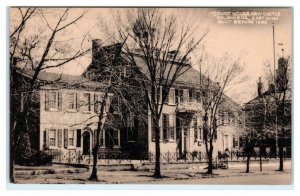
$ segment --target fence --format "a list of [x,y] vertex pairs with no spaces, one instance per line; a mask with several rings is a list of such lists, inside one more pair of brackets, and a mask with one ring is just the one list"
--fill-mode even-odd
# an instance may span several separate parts
[[[118,152],[114,151],[112,152],[106,151],[108,152],[100,152],[98,155],[98,162],[103,164],[124,163],[128,163],[137,162],[142,163],[146,162],[150,163],[155,162],[155,153],[151,152],[133,153],[135,152]],[[77,151],[74,149],[70,149],[68,150],[49,150],[49,152],[53,157],[53,163],[81,164],[88,165],[92,164],[93,158],[91,154],[86,155],[82,155],[82,151]],[[190,162],[207,162],[207,158],[205,152],[190,152],[183,153],[175,152],[166,152],[160,154],[160,162],[163,163]],[[246,154],[242,152],[232,152],[228,154],[224,154],[219,153],[217,157],[213,157],[217,162],[232,161],[241,161],[246,160]],[[265,160],[268,159],[275,159],[277,155],[273,154],[265,154],[261,157]],[[254,160],[259,159],[259,154],[254,152],[251,156],[251,159]],[[283,157],[289,158],[286,153]]]

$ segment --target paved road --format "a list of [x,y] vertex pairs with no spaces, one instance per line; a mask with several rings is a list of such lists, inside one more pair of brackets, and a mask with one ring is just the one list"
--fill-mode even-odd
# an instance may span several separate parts
[[[290,185],[292,181],[291,178],[291,174],[278,174],[274,175],[266,175],[246,176],[241,176],[243,177],[235,176],[230,177],[210,178],[195,179],[187,180],[168,180],[160,181],[159,184],[197,184],[201,185],[204,184],[225,185],[276,185]],[[151,183],[155,184],[158,182],[153,182]]]

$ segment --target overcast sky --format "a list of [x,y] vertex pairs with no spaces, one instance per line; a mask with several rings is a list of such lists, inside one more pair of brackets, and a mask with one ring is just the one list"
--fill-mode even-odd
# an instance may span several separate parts
[[[272,24],[274,21],[275,31],[276,59],[281,55],[281,49],[284,48],[286,55],[291,55],[292,31],[292,10],[288,8],[275,9],[267,8],[187,8],[183,9],[167,8],[163,12],[174,12],[182,22],[193,19],[203,21],[199,27],[199,33],[203,32],[204,29],[208,29],[209,31],[204,43],[205,50],[208,54],[216,57],[221,56],[226,52],[231,55],[233,59],[238,58],[243,63],[245,72],[248,76],[248,80],[230,88],[225,93],[241,104],[246,102],[256,95],[256,83],[259,77],[264,75],[266,61],[267,62],[273,63],[273,45]],[[111,15],[117,9],[105,8],[88,8],[85,17],[69,32],[71,37],[79,37],[89,32],[88,36],[85,43],[86,47],[91,46],[91,40],[97,38],[104,39],[99,26],[99,21],[112,22]],[[230,21],[224,20],[220,17],[242,16],[241,12],[248,12],[252,13],[255,11],[260,12],[261,16],[270,17],[265,25],[265,20],[256,20],[264,24],[256,24],[255,20],[253,24],[233,24],[232,20],[230,24],[218,24],[217,15],[219,16],[219,22]],[[62,72],[68,74],[80,75],[89,64],[91,60],[90,55],[69,64],[63,68],[55,71]],[[80,38],[78,41],[74,40],[74,46],[79,43]],[[84,9],[78,9],[79,12]],[[36,25],[39,21],[35,21]],[[277,45],[281,43],[284,45]]]

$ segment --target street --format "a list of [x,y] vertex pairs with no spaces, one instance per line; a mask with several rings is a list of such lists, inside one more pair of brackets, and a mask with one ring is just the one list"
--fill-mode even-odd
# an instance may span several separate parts
[[163,178],[159,179],[153,178],[153,170],[147,171],[98,171],[98,182],[87,180],[91,174],[90,171],[82,173],[47,174],[37,175],[25,175],[16,177],[16,183],[27,184],[27,183],[42,184],[91,184],[89,183],[98,184],[200,184],[222,184],[233,185],[231,184],[240,185],[287,185],[292,183],[292,168],[291,161],[287,160],[285,162],[285,169],[283,172],[275,171],[279,168],[276,162],[263,165],[263,171],[260,172],[258,164],[251,164],[250,171],[249,173],[245,173],[245,165],[242,164],[231,166],[227,169],[222,169],[214,170],[214,175],[205,175],[206,169],[202,167],[192,167],[188,169],[171,169],[162,171]]
[[[198,184],[204,185],[202,184],[217,185],[290,185],[292,181],[291,179],[291,175],[289,174],[275,174],[277,175],[273,175],[241,176],[236,176],[217,178],[203,178],[199,179],[179,180],[170,180],[160,181],[159,184]],[[155,184],[158,182],[152,182],[151,183]]]

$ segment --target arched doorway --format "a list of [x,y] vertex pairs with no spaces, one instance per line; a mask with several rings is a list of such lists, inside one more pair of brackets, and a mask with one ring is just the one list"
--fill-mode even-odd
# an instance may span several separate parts
[[91,135],[89,131],[85,131],[82,135],[83,143],[83,153],[81,154],[85,155],[89,155],[91,151]]

